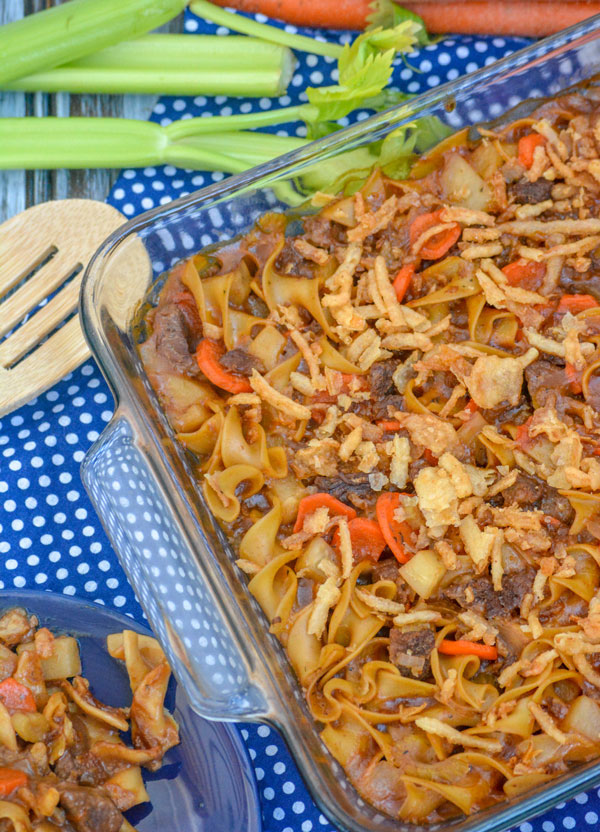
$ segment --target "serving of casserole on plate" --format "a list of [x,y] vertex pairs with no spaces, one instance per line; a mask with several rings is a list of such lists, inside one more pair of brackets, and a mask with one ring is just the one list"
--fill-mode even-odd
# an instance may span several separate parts
[[[282,728],[313,793],[338,826],[390,830],[402,824],[506,827],[597,779],[600,725],[599,537],[600,287],[597,283],[600,103],[593,85],[560,94],[569,81],[591,76],[598,59],[596,33],[589,25],[570,34],[539,64],[539,47],[453,89],[454,100],[447,114],[448,93],[433,93],[409,109],[347,131],[346,144],[328,139],[321,152],[239,182],[237,193],[219,185],[184,204],[151,215],[108,243],[88,274],[82,300],[88,337],[118,395],[117,418],[84,466],[84,479],[141,594],[175,671],[180,670],[199,710],[212,717],[267,718]],[[419,117],[433,115],[457,126],[478,120],[480,129],[459,130],[416,160],[408,174],[376,166],[366,178],[348,170],[335,192],[319,192],[301,209],[286,210],[277,181],[297,182],[308,164],[373,143]],[[215,634],[228,676],[204,665],[175,583],[152,547],[137,540],[118,504],[133,463],[142,482],[151,484],[153,507],[161,507],[175,555]],[[184,233],[202,247],[211,226],[219,243],[179,262],[131,304],[129,332],[110,322],[110,275],[130,244],[143,239],[152,261]],[[552,96],[494,121],[482,119],[514,104],[536,83]]]

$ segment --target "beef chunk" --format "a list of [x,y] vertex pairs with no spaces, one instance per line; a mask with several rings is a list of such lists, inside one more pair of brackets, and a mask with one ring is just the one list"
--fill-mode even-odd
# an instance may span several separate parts
[[391,662],[396,665],[404,676],[412,676],[418,678],[428,678],[431,674],[430,655],[435,643],[434,633],[431,629],[423,627],[412,631],[404,632],[396,628],[390,629],[390,638],[389,653]]
[[519,472],[516,482],[503,492],[504,505],[516,504],[520,507],[528,510],[539,509],[549,516],[557,518],[562,524],[569,524],[573,521],[574,511],[568,499],[560,495],[556,489],[546,484],[543,480],[525,473]]
[[392,379],[393,374],[398,366],[398,361],[392,359],[390,360],[376,363],[371,366],[369,373],[369,384],[372,395],[378,399],[384,397],[391,391],[395,391]]
[[415,592],[404,580],[401,576],[399,570],[399,565],[395,558],[387,557],[374,563],[372,569],[372,582],[383,580],[395,582],[397,588],[394,600],[400,603],[409,604],[415,599]]
[[[524,596],[531,591],[534,577],[534,570],[527,568],[519,572],[503,576],[501,592],[495,591],[489,578],[482,576],[466,584],[454,583],[445,589],[445,597],[456,601],[463,608],[473,610],[487,619],[509,617],[519,610]],[[474,596],[471,602],[470,593],[466,592],[468,587]]]
[[61,784],[59,788],[60,794],[60,805],[65,809],[67,818],[77,832],[119,832],[123,822],[123,816],[111,800],[94,789]]
[[536,204],[551,198],[551,193],[554,182],[541,178],[534,182],[530,182],[524,179],[520,180],[510,187],[509,191],[510,195],[514,197],[515,201],[522,204]]
[[306,238],[315,245],[329,250],[333,244],[340,244],[346,242],[346,233],[347,229],[343,226],[318,214],[307,217],[304,221],[304,229]]
[[383,396],[372,403],[373,417],[374,420],[391,418],[391,414],[396,410],[402,410],[404,401],[402,396],[398,394]]
[[532,414],[531,406],[526,396],[521,396],[518,404],[514,406],[509,406],[501,405],[492,409],[485,409],[481,411],[483,416],[488,423],[493,424],[498,428],[506,423],[511,423],[519,426],[525,423]]
[[20,608],[15,608],[3,614],[0,618],[0,642],[10,648],[20,643],[26,642],[30,642],[32,639],[34,628],[31,620],[24,609]]
[[386,558],[388,559],[380,560],[373,564],[372,573],[372,578],[373,582],[381,580],[397,581],[399,577],[399,566],[398,561],[394,558]]
[[540,505],[540,509],[546,514],[557,519],[562,523],[569,526],[574,520],[575,512],[567,497],[560,495],[556,489],[545,484],[544,493]]
[[325,492],[330,494],[341,501],[352,503],[358,501],[362,504],[366,498],[372,494],[372,490],[369,482],[368,474],[358,472],[356,473],[344,473],[340,472],[336,477],[331,477],[317,476],[314,481],[314,485],[318,488],[319,492]]
[[106,770],[101,760],[88,750],[76,755],[71,749],[67,749],[55,763],[54,770],[57,776],[63,781],[67,781],[84,786],[93,786],[106,781]]
[[294,245],[294,237],[287,237],[283,247],[275,262],[275,270],[280,274],[311,279],[315,277],[315,264],[305,259],[298,251]]
[[564,368],[545,360],[536,360],[524,370],[529,394],[535,408],[544,406],[548,396],[555,396],[557,392],[562,395],[568,395],[568,381]]
[[529,475],[520,471],[514,484],[503,491],[504,503],[507,507],[515,503],[521,508],[531,508],[541,500],[544,490],[544,483],[536,477]]
[[228,370],[246,376],[251,376],[253,368],[260,372],[264,372],[265,368],[259,359],[251,355],[243,349],[236,348],[227,352],[219,359],[219,363]]
[[195,348],[194,337],[190,329],[187,317],[180,307],[174,303],[169,303],[157,309],[154,319],[154,328],[157,350],[169,363],[175,372],[194,376],[200,373],[198,365],[192,352]]

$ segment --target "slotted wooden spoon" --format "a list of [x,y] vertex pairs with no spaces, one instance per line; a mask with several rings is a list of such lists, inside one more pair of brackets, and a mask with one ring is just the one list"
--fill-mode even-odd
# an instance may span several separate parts
[[[83,362],[90,354],[76,314],[54,333],[55,328],[76,311],[83,272],[92,255],[107,236],[127,220],[116,208],[102,202],[82,199],[66,199],[41,204],[30,208],[0,225],[0,417],[42,393]],[[57,293],[15,330],[17,325],[45,299],[58,289]],[[40,344],[49,333],[53,334]]]

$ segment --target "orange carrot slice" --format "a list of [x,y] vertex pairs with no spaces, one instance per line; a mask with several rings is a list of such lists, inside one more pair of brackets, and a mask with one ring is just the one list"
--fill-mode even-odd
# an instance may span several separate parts
[[26,785],[28,781],[28,778],[26,773],[20,770],[1,767],[0,770],[0,797],[8,797],[13,791]]
[[465,640],[454,640],[443,639],[438,648],[438,652],[448,655],[474,655],[483,659],[493,661],[498,658],[498,651],[496,647]]
[[566,294],[562,296],[557,308],[557,313],[564,313],[569,312],[574,315],[592,308],[598,307],[600,305],[594,297],[588,294]]
[[398,272],[392,284],[398,300],[401,303],[407,291],[415,272],[415,268],[413,264],[405,264]]
[[[419,253],[422,258],[429,260],[435,260],[441,258],[457,241],[461,233],[461,229],[459,223],[454,223],[451,227],[430,238],[422,247]],[[441,209],[438,211],[422,214],[416,217],[410,227],[410,245],[414,245],[421,235],[428,230],[441,223]]]
[[520,259],[505,266],[502,270],[511,286],[517,286],[530,291],[535,291],[542,283],[545,273],[546,268],[544,263],[539,263],[522,259]]
[[387,544],[396,558],[401,563],[406,563],[410,556],[405,547],[405,542],[412,539],[413,533],[408,523],[397,521],[394,516],[395,510],[399,507],[401,494],[396,492],[385,492],[379,496],[376,505],[376,514],[381,532]]
[[[366,559],[377,561],[387,544],[378,523],[374,520],[362,517],[357,517],[350,520],[348,524],[354,561],[355,564]],[[339,548],[340,540],[339,528],[336,528],[332,540],[332,544],[335,548]]]
[[533,441],[529,434],[529,426],[533,417],[529,417],[524,424],[517,427],[515,435],[515,441],[521,450],[527,450],[531,445]]
[[517,151],[519,161],[525,168],[529,169],[533,165],[535,149],[545,143],[545,139],[538,133],[531,133],[519,139]]
[[357,514],[356,510],[330,495],[324,492],[319,492],[302,498],[299,503],[298,512],[293,531],[296,533],[302,530],[305,518],[321,507],[327,508],[331,516],[344,516],[351,520],[356,518]]
[[576,395],[582,393],[582,388],[581,379],[582,373],[581,371],[577,371],[573,365],[567,362],[565,366],[565,374],[569,383],[571,392]]
[[426,448],[423,455],[428,464],[432,466],[437,466],[438,462],[438,457],[435,456],[430,449]]
[[222,345],[215,341],[205,338],[199,344],[196,353],[196,360],[202,372],[214,385],[232,394],[251,392],[252,388],[247,379],[230,372],[221,366],[219,359],[225,351]]
[[395,432],[401,430],[402,426],[399,421],[395,420],[377,420],[376,425],[382,428],[386,432]]
[[10,677],[0,682],[0,700],[5,706],[9,712],[18,711],[34,712],[37,710],[34,697],[30,689],[13,678]]

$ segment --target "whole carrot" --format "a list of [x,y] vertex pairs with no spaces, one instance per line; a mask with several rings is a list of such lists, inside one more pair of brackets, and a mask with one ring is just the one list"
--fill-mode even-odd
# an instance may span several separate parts
[[432,33],[489,34],[496,35],[516,35],[534,37],[544,37],[580,22],[591,16],[600,12],[600,3],[596,0],[503,0],[499,3],[492,0],[450,0],[438,2],[416,1],[409,0],[402,5],[421,16],[428,31]]
[[[499,3],[494,0],[404,0],[399,4],[421,16],[428,31],[432,33],[445,33],[507,35],[538,37],[549,35],[600,12],[600,0],[503,0]],[[297,25],[338,29],[364,29],[373,10],[372,0],[275,0],[213,0],[217,5],[233,7],[248,13],[259,13]]]
[[261,13],[267,16],[300,26],[317,27],[340,29],[365,29],[367,16],[371,13],[371,0],[212,0],[219,6],[233,7],[237,10],[253,14]]

